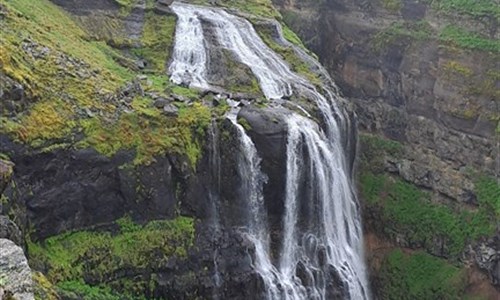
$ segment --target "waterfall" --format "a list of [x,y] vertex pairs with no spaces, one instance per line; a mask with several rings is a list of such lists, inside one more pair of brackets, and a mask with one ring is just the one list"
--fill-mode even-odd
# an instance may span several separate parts
[[[171,6],[178,19],[173,57],[169,70],[173,82],[187,84],[200,88],[210,88],[210,80],[207,76],[207,44],[204,37],[203,25],[209,24],[217,39],[218,45],[233,53],[238,60],[249,67],[257,79],[265,96],[269,99],[278,99],[295,93],[316,102],[324,122],[324,129],[310,119],[292,112],[283,115],[288,130],[287,145],[285,212],[283,218],[283,235],[278,259],[272,260],[270,252],[270,237],[263,195],[265,176],[260,169],[260,159],[254,144],[241,125],[237,124],[235,114],[230,118],[237,130],[240,150],[238,170],[242,183],[243,196],[248,206],[249,216],[245,233],[255,248],[254,270],[261,276],[266,287],[267,299],[369,299],[368,287],[363,259],[360,213],[350,179],[350,173],[346,159],[344,140],[348,123],[343,110],[337,105],[339,97],[333,84],[328,84],[321,93],[307,80],[291,71],[287,63],[261,40],[251,23],[241,17],[230,14],[223,9],[192,5],[175,2]],[[328,75],[321,69],[323,77]],[[308,55],[301,51],[301,56]]]
[[206,72],[207,56],[204,45],[204,40],[203,31],[200,19],[195,15],[195,11],[186,6],[180,5],[175,5],[175,12],[178,18],[175,35],[176,37],[174,44],[173,60],[169,68],[171,79],[174,83],[188,85],[201,88],[207,88],[208,85],[205,79]]
[[219,295],[215,294],[222,284],[222,277],[219,270],[218,259],[218,241],[220,237],[221,231],[220,216],[219,212],[220,208],[219,206],[220,202],[220,191],[221,165],[219,149],[219,134],[216,120],[212,120],[209,131],[209,155],[210,177],[210,188],[208,192],[208,197],[211,204],[211,211],[213,239],[215,250],[213,254],[214,271],[213,276],[216,290],[214,292],[213,299],[217,300]]

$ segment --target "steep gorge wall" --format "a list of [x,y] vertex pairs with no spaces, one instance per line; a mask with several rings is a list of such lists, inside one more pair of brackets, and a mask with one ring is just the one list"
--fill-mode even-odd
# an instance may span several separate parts
[[[359,191],[365,206],[365,218],[368,254],[372,266],[376,292],[383,298],[399,295],[390,288],[397,280],[385,281],[384,264],[402,268],[404,258],[395,263],[398,254],[387,249],[402,247],[408,253],[422,249],[433,256],[445,258],[453,264],[479,263],[485,273],[482,280],[491,282],[497,288],[485,287],[470,276],[465,292],[477,292],[477,286],[482,286],[485,298],[498,294],[499,270],[498,226],[500,218],[500,185],[498,179],[500,170],[499,141],[499,123],[498,62],[500,50],[498,27],[498,2],[492,1],[382,1],[310,1],[276,0],[285,21],[319,57],[346,96],[355,104],[361,136],[361,153],[359,169]],[[484,222],[472,223],[463,220],[462,214],[472,213],[477,220],[482,211],[490,211]],[[463,234],[459,237],[454,232],[467,231],[473,226],[482,227],[481,232]],[[408,278],[407,284],[414,284],[418,279]],[[407,272],[418,272],[418,268],[409,268]],[[489,249],[487,254],[481,253],[480,248]],[[450,221],[436,222],[431,218]]]

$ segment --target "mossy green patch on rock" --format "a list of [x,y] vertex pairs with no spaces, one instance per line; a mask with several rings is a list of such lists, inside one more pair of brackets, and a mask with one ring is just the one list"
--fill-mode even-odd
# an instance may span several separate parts
[[405,41],[405,45],[407,41],[421,41],[429,39],[433,37],[434,32],[430,24],[425,21],[420,21],[416,22],[397,22],[393,23],[376,34],[372,37],[371,44],[374,51],[379,52],[399,41]]
[[424,299],[459,299],[464,294],[465,284],[465,275],[464,271],[450,264],[445,260],[430,255],[421,251],[410,253],[406,253],[399,249],[395,249],[389,254],[383,264],[378,277],[379,292],[381,298],[390,300],[409,299],[419,300]]
[[[168,260],[174,256],[181,259],[186,258],[188,249],[194,244],[194,220],[186,217],[178,217],[173,220],[163,220],[153,221],[143,225],[137,225],[127,218],[119,221],[120,229],[118,233],[84,231],[68,233],[50,238],[39,244],[29,242],[28,246],[30,262],[33,268],[46,271],[48,279],[62,289],[67,289],[71,292],[91,294],[96,290],[92,288],[88,289],[86,285],[102,282],[112,282],[119,279],[116,275],[120,270],[127,269],[135,270],[139,275],[143,269],[155,270],[166,264]],[[125,290],[121,292],[134,294],[136,292]],[[83,282],[83,278],[87,279]]]
[[224,64],[224,71],[225,75],[220,80],[221,85],[229,92],[238,93],[243,93],[255,96],[263,95],[262,94],[259,83],[257,79],[249,67],[239,62],[230,51],[223,49],[222,52],[223,60],[220,62]]
[[382,0],[383,7],[390,11],[395,12],[399,11],[402,6],[402,4],[401,0]]
[[426,2],[431,3],[433,7],[440,11],[443,11],[449,13],[457,12],[461,14],[470,15],[474,17],[479,17],[490,16],[498,19],[500,16],[500,8],[498,4],[495,0],[426,0]]
[[52,284],[42,273],[36,271],[32,273],[32,277],[34,285],[34,295],[36,300],[56,300],[60,299],[60,298],[55,288]]
[[64,298],[75,299],[102,300],[122,300],[124,295],[122,295],[113,292],[111,288],[106,286],[91,286],[86,284],[82,281],[72,280],[74,281],[64,281],[57,284],[57,287],[61,294]]
[[479,177],[475,182],[475,190],[477,194],[478,200],[481,206],[484,210],[489,212],[494,218],[493,220],[500,224],[500,183],[498,179],[488,176],[483,175]]
[[443,29],[440,35],[440,39],[443,43],[448,44],[462,48],[474,50],[487,51],[495,53],[500,53],[500,41],[495,39],[490,39],[475,33],[471,32],[459,27],[453,25],[449,25]]
[[[259,17],[263,17],[277,19],[281,19],[281,16],[279,12],[273,5],[271,0],[227,0],[218,2],[218,5],[232,9],[237,9],[242,12],[250,14]],[[210,2],[206,0],[191,0],[195,4],[207,4]]]
[[302,76],[308,80],[313,84],[318,85],[323,84],[317,74],[312,71],[310,66],[296,54],[294,49],[291,47],[286,47],[279,44],[274,40],[270,31],[266,28],[259,27],[257,30],[258,34],[267,45],[268,46],[282,57],[290,66],[291,70]]
[[39,102],[17,113],[16,118],[1,116],[1,131],[11,135],[18,141],[35,145],[43,144],[43,141],[59,138],[70,133],[77,123],[75,119],[75,111],[80,108],[85,108],[109,111],[114,109],[114,105],[101,100],[112,93],[127,80],[131,78],[131,73],[116,62],[113,55],[119,55],[104,43],[88,41],[88,35],[57,7],[47,0],[35,1],[20,0],[6,3],[6,14],[2,20],[2,44],[0,54],[0,67],[3,73],[23,86],[28,98],[33,102]]
[[203,140],[205,129],[210,125],[211,113],[208,108],[199,103],[195,103],[191,106],[184,106],[180,105],[178,117],[170,117],[163,114],[159,109],[154,107],[152,99],[143,97],[135,97],[131,105],[134,111],[122,114],[117,121],[111,120],[107,121],[96,117],[81,122],[86,138],[77,145],[81,147],[92,147],[102,154],[109,156],[113,155],[121,149],[130,149],[136,152],[135,164],[149,164],[154,160],[154,156],[167,153],[186,154],[194,169],[201,154],[201,144]]
[[404,153],[404,148],[402,144],[396,141],[388,139],[375,135],[365,133],[361,133],[359,139],[360,137],[361,152],[360,161],[362,165],[362,170],[369,170],[372,172],[379,172],[383,171],[385,164],[385,159],[389,156],[395,158],[403,157],[402,156]]
[[141,42],[141,47],[132,50],[133,53],[140,57],[144,58],[150,65],[146,67],[155,72],[165,72],[166,64],[171,53],[175,33],[176,17],[173,15],[158,15],[153,11],[146,11],[145,20]]
[[492,195],[497,195],[499,191],[492,188],[492,183],[481,183],[480,187],[487,191],[478,194],[479,208],[475,211],[462,210],[457,212],[446,206],[430,202],[430,196],[413,185],[384,175],[377,175],[368,172],[360,175],[360,188],[362,197],[367,200],[368,209],[373,209],[381,211],[381,221],[384,225],[383,232],[391,237],[403,236],[407,244],[415,248],[423,248],[432,253],[436,253],[456,260],[467,244],[476,240],[481,237],[491,236],[495,231],[498,218],[491,209]]

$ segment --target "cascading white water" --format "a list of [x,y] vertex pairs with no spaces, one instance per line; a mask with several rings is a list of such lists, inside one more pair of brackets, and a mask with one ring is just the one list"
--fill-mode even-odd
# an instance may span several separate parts
[[[288,126],[287,161],[285,212],[283,219],[283,237],[278,263],[274,266],[270,254],[270,240],[262,190],[264,182],[256,149],[252,141],[235,119],[231,118],[238,131],[242,155],[240,160],[239,171],[249,208],[248,237],[255,245],[256,256],[254,266],[266,285],[268,299],[328,299],[332,292],[328,282],[334,281],[342,291],[341,295],[353,299],[369,299],[368,288],[363,260],[361,223],[358,209],[347,169],[341,133],[346,124],[341,109],[337,107],[336,100],[338,96],[333,89],[326,87],[324,96],[309,82],[291,71],[287,64],[263,42],[247,20],[230,14],[223,9],[197,6],[174,2],[172,9],[179,16],[178,21],[173,59],[169,69],[173,82],[186,83],[184,77],[190,77],[192,86],[206,88],[210,85],[207,76],[207,46],[204,39],[203,24],[208,23],[214,31],[220,46],[232,52],[239,61],[249,67],[257,78],[265,96],[271,100],[290,95],[294,92],[315,101],[322,114],[326,129],[324,133],[313,120],[292,113],[283,116]],[[300,209],[305,204],[311,206],[311,211],[306,217]],[[309,190],[304,194],[303,178],[309,182]],[[307,227],[298,223],[305,218]],[[300,265],[303,275],[296,275]]]
[[203,30],[200,19],[196,16],[194,11],[188,7],[181,5],[175,5],[175,12],[178,18],[175,35],[176,36],[173,56],[173,60],[169,68],[171,79],[174,83],[181,84],[186,84],[194,87],[207,88],[208,84],[205,79],[206,73],[207,56],[204,45]]
[[[310,120],[299,115],[294,114],[287,118],[288,128],[288,142],[287,149],[288,153],[287,178],[286,211],[284,223],[285,241],[280,262],[280,271],[293,277],[294,268],[300,260],[309,264],[311,269],[322,268],[318,263],[318,249],[313,249],[305,254],[297,242],[299,229],[297,223],[299,216],[298,205],[301,201],[298,197],[298,188],[301,175],[305,173],[313,184],[311,188],[317,196],[320,206],[316,213],[319,228],[309,229],[302,233],[302,236],[325,248],[326,252],[326,262],[333,267],[348,287],[350,299],[363,299],[367,297],[367,292],[364,280],[364,267],[362,257],[359,256],[359,249],[362,239],[356,202],[351,192],[350,185],[344,166],[342,148],[337,146],[324,134],[318,129],[318,125]],[[326,298],[325,287],[319,287],[318,292],[322,299]],[[303,153],[303,145],[307,153]],[[307,157],[310,161],[304,161]]]

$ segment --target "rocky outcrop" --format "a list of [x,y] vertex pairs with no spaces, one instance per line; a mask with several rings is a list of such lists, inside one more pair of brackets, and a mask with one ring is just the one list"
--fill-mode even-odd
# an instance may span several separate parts
[[479,268],[480,268],[487,273],[491,282],[495,285],[499,285],[500,281],[500,251],[498,248],[500,241],[500,236],[498,235],[494,237],[478,244],[474,248],[469,250],[474,258]]
[[3,238],[0,238],[0,264],[0,299],[34,300],[33,289],[31,270],[22,249],[11,241]]

